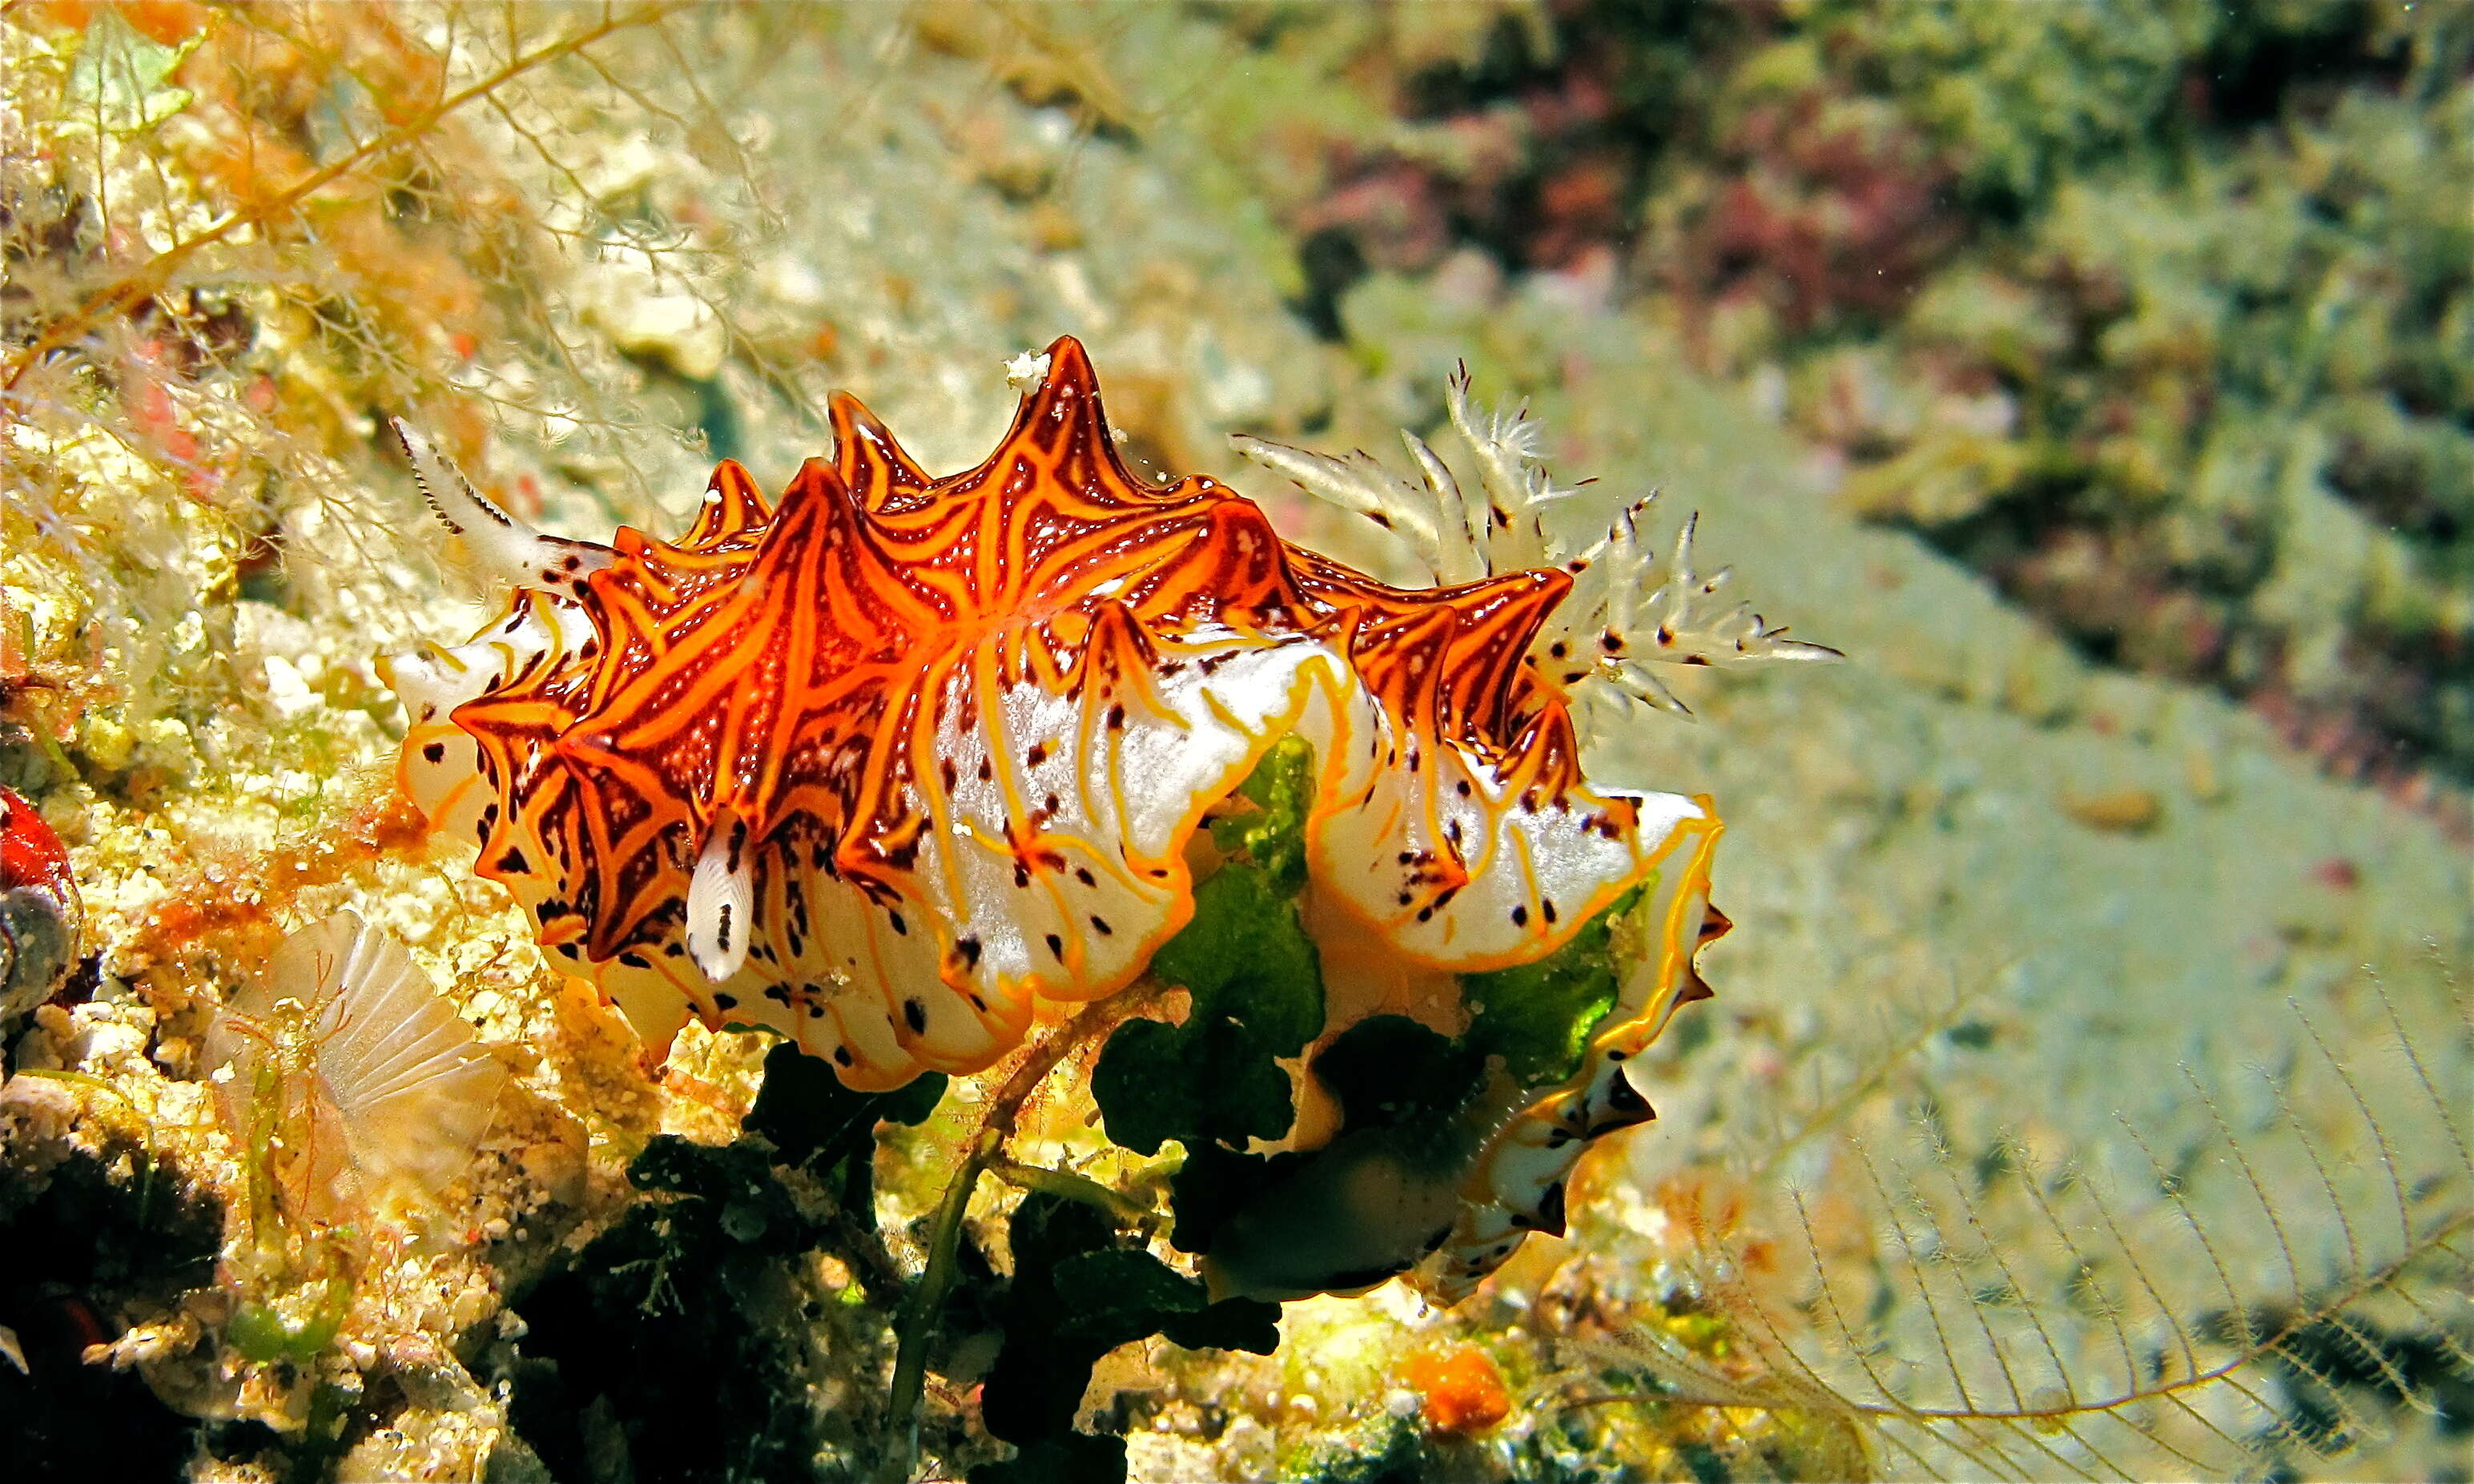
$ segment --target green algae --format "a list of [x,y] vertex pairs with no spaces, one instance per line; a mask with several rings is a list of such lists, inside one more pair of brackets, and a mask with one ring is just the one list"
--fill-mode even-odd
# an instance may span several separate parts
[[1630,967],[1618,954],[1618,926],[1657,886],[1654,876],[1593,917],[1561,948],[1533,963],[1460,977],[1464,994],[1475,1012],[1464,1042],[1470,1052],[1483,1058],[1500,1058],[1505,1072],[1523,1086],[1544,1085],[1564,1082],[1577,1073],[1591,1031],[1614,1006],[1624,972]]
[[1092,1094],[1114,1143],[1148,1156],[1174,1139],[1190,1152],[1211,1144],[1242,1149],[1250,1138],[1275,1139],[1288,1132],[1294,1117],[1288,1076],[1276,1061],[1298,1055],[1323,1029],[1323,990],[1315,950],[1298,918],[1296,898],[1304,884],[1303,813],[1311,798],[1311,748],[1296,738],[1275,743],[1235,792],[1255,810],[1211,821],[1210,833],[1231,858],[1196,888],[1193,917],[1153,958],[1150,973],[1159,983],[1187,990],[1191,1006],[1180,1024],[1136,1019],[1113,1033],[1092,1073]]

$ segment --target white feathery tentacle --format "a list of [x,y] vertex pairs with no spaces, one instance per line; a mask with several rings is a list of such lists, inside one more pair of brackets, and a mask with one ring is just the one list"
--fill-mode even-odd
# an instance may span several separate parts
[[616,553],[607,546],[544,534],[521,523],[481,493],[423,435],[400,418],[388,422],[405,450],[425,501],[450,531],[464,539],[474,561],[513,585],[569,590],[581,583],[588,572],[607,567]]
[[1639,529],[1656,491],[1621,509],[1602,538],[1579,549],[1546,528],[1543,508],[1575,493],[1553,483],[1541,462],[1540,426],[1525,415],[1482,411],[1471,402],[1466,367],[1446,380],[1448,419],[1476,474],[1483,509],[1464,492],[1467,486],[1421,437],[1404,430],[1403,441],[1421,478],[1394,474],[1362,450],[1339,459],[1243,435],[1232,440],[1239,452],[1320,498],[1366,515],[1403,539],[1439,585],[1456,585],[1508,571],[1552,566],[1572,577],[1571,592],[1540,627],[1529,652],[1539,670],[1570,693],[1586,735],[1600,734],[1642,703],[1689,720],[1691,714],[1656,670],[1658,665],[1717,667],[1774,660],[1825,661],[1844,658],[1835,649],[1788,638],[1784,628],[1770,628],[1750,604],[1721,596],[1732,573],[1725,570],[1704,576],[1692,565],[1697,514],[1685,519],[1663,569]]
[[1496,409],[1480,418],[1470,399],[1470,375],[1463,362],[1446,380],[1446,407],[1451,425],[1476,463],[1490,510],[1492,571],[1548,565],[1553,543],[1542,523],[1543,506],[1569,498],[1575,491],[1556,486],[1546,474],[1538,446],[1543,429],[1522,410],[1512,415]]
[[1650,636],[1655,647],[1638,657],[1679,664],[1718,666],[1756,660],[1836,661],[1844,654],[1828,646],[1785,638],[1785,627],[1770,629],[1748,603],[1720,601],[1716,596],[1733,575],[1733,569],[1722,569],[1703,579],[1692,567],[1692,543],[1697,527],[1697,511],[1680,528],[1664,583],[1647,599],[1645,618],[1656,621]]
[[1402,441],[1418,466],[1438,512],[1436,549],[1429,561],[1437,584],[1452,586],[1478,580],[1492,574],[1483,542],[1483,525],[1471,526],[1470,507],[1458,481],[1444,462],[1420,436],[1403,428]]
[[1432,572],[1440,562],[1439,537],[1430,499],[1422,496],[1417,484],[1392,474],[1362,449],[1339,458],[1240,434],[1232,436],[1232,446],[1244,456],[1286,477],[1315,496],[1363,516],[1400,538]]

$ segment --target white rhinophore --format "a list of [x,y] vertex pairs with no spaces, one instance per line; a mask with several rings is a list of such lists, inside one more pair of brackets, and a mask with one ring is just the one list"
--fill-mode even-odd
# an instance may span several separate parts
[[544,534],[521,523],[481,493],[428,440],[400,418],[388,421],[407,454],[424,498],[449,530],[464,539],[474,561],[513,585],[573,590],[589,572],[607,567],[616,553],[607,546]]

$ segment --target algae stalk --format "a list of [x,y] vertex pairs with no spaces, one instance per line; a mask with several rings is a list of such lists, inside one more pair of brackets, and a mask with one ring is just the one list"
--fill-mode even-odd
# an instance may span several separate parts
[[1069,1054],[1098,1034],[1117,1024],[1158,994],[1160,985],[1147,974],[1112,996],[1091,1003],[1035,1046],[992,1095],[962,1161],[941,1195],[932,1229],[927,1262],[906,1306],[898,1327],[896,1365],[888,1395],[885,1434],[899,1440],[881,1477],[908,1480],[916,1459],[915,1410],[924,1386],[927,1334],[954,1278],[964,1213],[979,1178],[996,1158],[1012,1132],[1021,1106]]
[[1152,1209],[1109,1187],[1073,1172],[1025,1164],[1001,1157],[990,1162],[987,1170],[1004,1181],[1026,1191],[1038,1191],[1099,1208],[1129,1226],[1139,1222]]

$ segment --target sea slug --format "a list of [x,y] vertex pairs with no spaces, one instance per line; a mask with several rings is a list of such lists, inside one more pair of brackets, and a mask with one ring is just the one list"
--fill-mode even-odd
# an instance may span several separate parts
[[[1482,470],[1476,499],[1415,438],[1423,484],[1248,439],[1244,452],[1406,537],[1439,585],[1396,588],[1282,538],[1256,505],[1208,475],[1146,483],[1121,462],[1083,347],[1065,337],[1017,367],[1022,404],[997,450],[972,470],[932,477],[847,394],[831,403],[836,445],[769,502],[740,465],[720,463],[691,529],[669,542],[622,526],[609,546],[538,535],[485,499],[411,429],[398,426],[433,507],[515,591],[507,612],[468,643],[392,658],[386,674],[409,711],[401,781],[436,826],[478,845],[478,871],[513,891],[555,963],[614,1000],[656,1057],[686,1022],[773,1030],[866,1090],[987,1068],[1022,1041],[1039,1000],[1090,1001],[1129,984],[1193,914],[1198,829],[1284,738],[1312,749],[1305,864],[1329,980],[1346,955],[1434,977],[1513,968],[1548,956],[1620,899],[1639,901],[1657,940],[1567,1086],[1522,1099],[1472,1175],[1518,1188],[1513,1206],[1550,1204],[1582,1139],[1649,1115],[1621,1065],[1694,990],[1716,815],[1706,799],[1593,785],[1583,775],[1573,701],[1678,705],[1641,663],[1830,656],[1767,628],[1689,570],[1689,529],[1655,593],[1630,512],[1589,551],[1561,551],[1538,514],[1553,499],[1521,419],[1476,427],[1458,378],[1450,404]],[[1467,1233],[1482,1256],[1501,1233]]]

